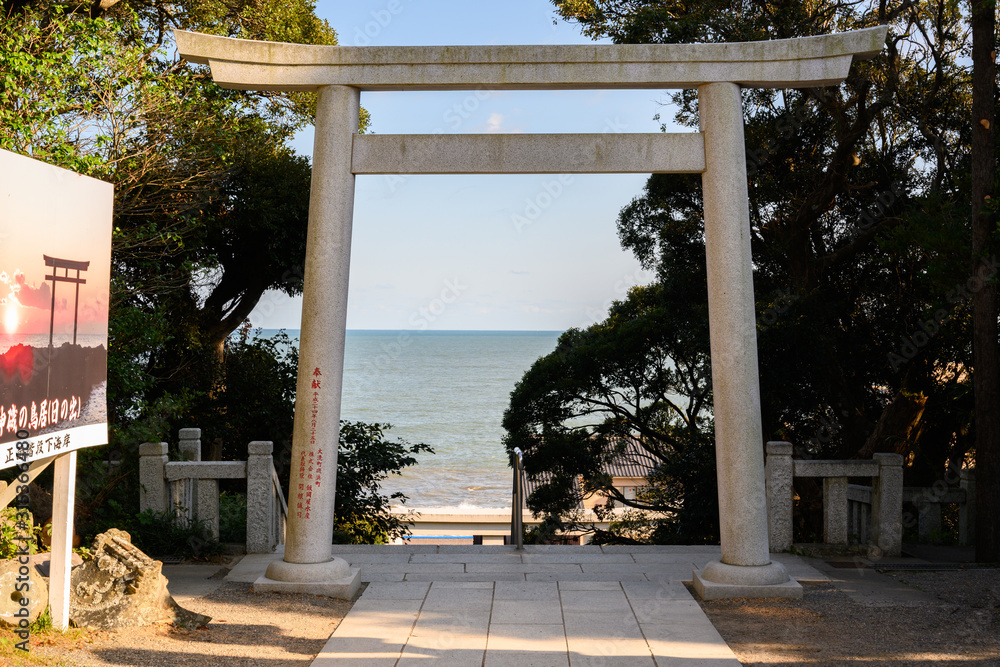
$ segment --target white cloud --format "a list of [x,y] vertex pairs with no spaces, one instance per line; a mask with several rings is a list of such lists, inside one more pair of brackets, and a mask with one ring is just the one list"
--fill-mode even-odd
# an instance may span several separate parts
[[489,133],[499,133],[503,131],[502,125],[505,118],[502,114],[494,112],[488,118],[486,124],[486,131]]

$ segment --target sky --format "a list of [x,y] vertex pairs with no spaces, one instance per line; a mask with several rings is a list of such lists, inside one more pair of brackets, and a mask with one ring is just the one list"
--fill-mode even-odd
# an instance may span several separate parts
[[[43,256],[91,263],[79,276],[87,282],[79,286],[78,334],[107,334],[113,190],[111,185],[0,149],[0,333],[23,335],[49,333],[52,304],[51,282],[44,279],[53,272],[45,263]],[[54,332],[70,334],[73,330],[76,285],[60,281],[56,287]],[[75,278],[77,272],[71,269],[69,275]],[[59,269],[58,275],[65,275],[65,269]]]
[[[652,280],[631,255],[621,249],[615,228],[619,210],[640,194],[649,175],[548,175],[357,176],[347,328],[352,329],[508,330],[557,330],[585,326],[603,319],[612,300],[623,298],[629,287]],[[673,115],[664,90],[542,91],[362,92],[361,104],[371,113],[371,132],[386,134],[421,133],[482,133],[659,132],[658,112],[669,122]],[[577,26],[556,19],[549,0],[509,0],[500,4],[449,0],[317,0],[317,14],[331,23],[342,45],[588,44]],[[268,292],[250,317],[252,325],[267,328],[299,328],[302,300]],[[292,145],[301,154],[312,155],[312,128],[298,135]]]

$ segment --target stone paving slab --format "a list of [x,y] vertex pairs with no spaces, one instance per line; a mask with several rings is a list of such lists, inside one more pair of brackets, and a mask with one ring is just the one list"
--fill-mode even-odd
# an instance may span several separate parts
[[402,572],[407,573],[436,572],[443,573],[462,572],[466,571],[464,563],[357,563],[352,560],[350,565],[360,567],[364,564],[364,569],[369,573],[398,573]]
[[439,574],[424,572],[426,573],[406,573],[406,581],[461,581],[476,582],[515,581],[520,582],[525,580],[526,574],[510,572],[502,573],[443,573]]
[[[527,546],[521,553],[508,546],[336,545],[331,552],[359,568],[367,588],[311,665],[322,667],[370,667],[419,665],[573,666],[688,665],[700,667],[736,667],[740,664],[685,586],[694,569],[719,556],[719,547]],[[247,556],[230,571],[227,581],[253,581],[282,553]],[[787,554],[772,555],[800,581],[828,581],[832,577],[809,561]],[[840,580],[840,586],[858,585]]]
[[402,582],[405,578],[405,574],[402,572],[392,572],[374,573],[368,572],[366,576],[363,578],[363,582]]
[[529,553],[523,555],[523,562],[528,563],[600,563],[604,564],[619,563],[635,563],[630,553],[617,553],[607,554],[599,552],[587,553]]
[[613,572],[593,573],[548,573],[527,573],[524,576],[527,581],[569,581],[573,580],[582,581],[648,581],[645,574],[641,573],[617,573]]
[[421,554],[413,554],[408,561],[414,563],[451,563],[455,562],[472,563],[522,563],[521,553],[494,552],[489,553],[447,552],[449,553]]
[[433,554],[386,553],[379,553],[360,552],[343,555],[353,566],[359,566],[363,564],[405,564],[411,562],[438,562],[436,561],[425,561],[417,560],[418,557],[424,557],[437,556]]
[[[347,560],[351,566],[360,568],[362,582],[426,582],[438,580],[465,581],[663,581],[691,582],[693,571],[719,555],[719,546],[678,547],[674,546],[589,546],[529,545],[519,552],[511,546],[479,545],[334,545],[332,553]],[[246,555],[226,576],[225,580],[253,583],[272,561],[282,558],[280,553]],[[791,576],[801,583],[830,582],[830,576],[802,558],[789,554],[772,554],[772,559],[783,564]]]
[[528,573],[547,572],[574,574],[579,574],[583,572],[580,564],[570,563],[491,563],[478,562],[465,564],[465,572],[492,573],[515,572],[524,574]]
[[[636,552],[634,547],[607,554],[612,562],[602,564],[598,550],[574,548],[575,559],[548,550],[520,555],[495,549],[495,561],[485,552],[465,552],[474,557],[463,561],[461,552],[414,553],[407,563],[398,563],[408,581],[371,583],[312,664],[321,667],[345,667],[426,665],[565,666],[697,665],[701,667],[735,667],[740,664],[681,581],[663,570],[686,570],[687,565],[646,557],[649,570],[633,554],[645,557],[656,552]],[[689,564],[704,557],[703,553],[682,555],[673,549],[659,553]],[[428,577],[428,582],[413,581],[410,577]],[[464,572],[455,572],[456,563],[464,565]],[[417,572],[406,570],[410,565],[420,565]],[[442,566],[438,574],[430,571],[434,565]],[[546,577],[551,580],[535,581],[531,577]],[[487,577],[483,580],[470,580],[466,577]]]
[[511,582],[497,581],[494,590],[494,600],[559,600],[559,584],[555,582],[531,582]]

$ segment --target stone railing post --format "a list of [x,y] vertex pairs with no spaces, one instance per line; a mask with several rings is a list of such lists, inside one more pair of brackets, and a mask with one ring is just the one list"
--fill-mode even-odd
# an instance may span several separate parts
[[139,448],[140,460],[140,512],[151,510],[155,512],[164,512],[169,509],[165,468],[168,459],[167,455],[168,447],[167,443],[142,443]]
[[782,441],[771,441],[766,443],[766,458],[765,469],[768,516],[769,543],[771,552],[781,552],[790,550],[793,543],[793,468],[792,455],[793,447],[791,443]]
[[195,518],[200,522],[204,522],[212,539],[217,541],[220,535],[219,490],[218,479],[212,478],[192,480],[196,485],[194,493],[195,511]]
[[824,479],[823,492],[824,540],[825,544],[838,545],[848,545],[848,477],[828,477]]
[[903,457],[897,454],[885,453],[876,453],[873,457],[879,464],[879,476],[873,480],[871,527],[871,536],[873,544],[879,549],[882,556],[901,556],[902,527]]
[[[201,486],[203,482],[209,483],[211,480],[186,479],[175,482],[176,486],[174,492],[176,499],[183,509],[181,514],[189,523],[194,520],[205,520],[211,530],[213,513],[208,505],[204,506],[206,500],[211,504],[211,500],[198,497],[202,492]],[[201,429],[195,428],[185,428],[178,431],[178,450],[182,461],[201,462]],[[214,533],[217,537],[218,509],[214,513],[216,527]],[[206,513],[203,517],[202,510]],[[216,490],[218,485],[215,481]]]
[[933,487],[923,490],[922,497],[918,497],[915,501],[918,518],[918,542],[930,542],[935,533],[940,534],[942,527],[942,510],[939,497],[935,496]]
[[975,539],[976,515],[976,484],[975,469],[963,469],[960,473],[960,488],[964,489],[966,493],[965,502],[960,505],[959,512],[959,544],[966,546],[973,544]]
[[247,553],[272,553],[277,543],[277,532],[272,520],[274,513],[274,499],[272,475],[273,462],[272,458],[273,444],[269,441],[255,441],[248,444],[247,475],[247,536],[246,549]]
[[179,430],[179,451],[182,459],[190,461],[201,461],[201,429],[197,428],[185,428]]

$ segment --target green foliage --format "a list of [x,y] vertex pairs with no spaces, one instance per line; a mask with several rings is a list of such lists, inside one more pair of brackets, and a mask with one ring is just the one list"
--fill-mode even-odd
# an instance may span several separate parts
[[337,36],[327,23],[316,17],[312,0],[276,4],[259,1],[164,3],[159,0],[69,5],[51,0],[3,3],[4,20],[0,22],[0,147],[112,182],[115,186],[108,394],[112,444],[134,448],[141,440],[165,440],[164,427],[216,391],[224,339],[245,319],[267,289],[300,292],[310,180],[309,162],[283,145],[313,118],[314,93],[251,93],[223,90],[210,81],[207,68],[178,59],[172,40],[173,28],[244,38],[335,45]]
[[270,441],[274,443],[279,479],[287,478],[294,408],[298,360],[297,347],[283,330],[269,337],[245,327],[238,334],[227,338],[220,368],[211,357],[206,360],[206,375],[216,380],[201,397],[172,422],[171,431],[196,424],[201,428],[203,441],[209,443],[220,441],[222,460],[246,460],[247,444],[252,441]]
[[[659,0],[552,0],[562,17],[578,22],[586,34],[625,43],[728,42],[800,37],[886,24],[891,28],[884,51],[872,60],[854,63],[844,84],[819,90],[744,90],[745,131],[761,381],[764,439],[786,439],[798,445],[798,455],[839,458],[868,457],[874,451],[895,451],[916,456],[909,483],[928,484],[943,472],[946,461],[960,461],[970,446],[969,348],[969,298],[955,298],[955,290],[969,279],[968,244],[969,69],[962,56],[970,46],[964,7],[948,0],[847,4],[786,0],[776,3],[735,5],[714,0],[694,4]],[[621,211],[618,230],[623,244],[665,283],[705,281],[689,247],[703,245],[702,203],[698,176],[661,174],[650,177],[644,193]],[[674,94],[678,124],[697,126],[698,100],[694,90]],[[919,325],[943,309],[948,320],[927,338]],[[692,290],[691,299],[704,306],[704,290]],[[924,343],[901,352],[915,334]]]
[[[171,31],[178,28],[234,37],[336,45],[336,33],[315,15],[313,0],[163,3],[159,0],[73,5],[51,0],[27,0],[0,3],[0,147],[114,183],[115,191],[108,369],[109,458],[122,459],[119,468],[107,468],[101,453],[81,455],[78,523],[92,534],[107,525],[124,525],[137,495],[137,444],[169,440],[169,434],[196,417],[210,440],[227,442],[226,458],[244,458],[248,440],[273,439],[280,447],[290,432],[294,369],[266,343],[237,340],[234,355],[223,355],[224,342],[270,288],[293,294],[300,293],[311,170],[307,159],[289,150],[284,143],[314,118],[315,94],[225,91],[213,83],[206,68],[178,58]],[[258,379],[277,375],[281,381],[262,384]]]
[[246,543],[246,538],[247,505],[246,496],[240,493],[222,492],[219,499],[220,537],[220,543]]
[[[386,544],[409,533],[408,525],[390,513],[390,501],[405,503],[405,495],[397,492],[388,497],[380,493],[380,482],[417,462],[413,454],[433,451],[423,444],[411,445],[400,440],[392,442],[385,439],[384,432],[392,428],[387,425],[343,422],[341,428],[341,442],[338,454],[338,468],[335,513],[334,543],[351,544]],[[244,542],[246,538],[247,505],[245,494],[222,492],[220,496],[220,542]],[[291,500],[296,501],[296,493],[291,493]]]
[[15,558],[22,548],[27,547],[29,555],[35,553],[37,540],[41,530],[41,526],[34,526],[29,512],[28,520],[22,520],[18,518],[18,509],[14,507],[0,508],[0,560]]
[[[711,407],[710,374],[703,306],[691,301],[687,284],[660,284],[632,289],[627,300],[613,304],[608,319],[585,330],[572,329],[561,335],[555,351],[537,361],[516,386],[503,419],[506,447],[522,449],[527,477],[539,482],[527,503],[532,512],[554,515],[571,524],[574,509],[586,497],[601,493],[619,506],[667,513],[664,520],[680,539],[700,540],[717,535],[714,458],[711,442]],[[614,487],[606,467],[623,454],[640,461],[651,470],[649,490],[632,500]]]
[[48,604],[45,609],[33,623],[29,627],[29,633],[34,634],[51,630],[52,628],[51,608]]
[[[336,536],[342,543],[363,544],[375,544],[386,543],[409,534],[409,525],[390,513],[390,502],[395,500],[402,504],[407,500],[402,492],[396,492],[388,496],[380,493],[381,482],[404,469],[417,464],[416,453],[434,453],[426,444],[411,444],[399,439],[390,442],[384,435],[392,427],[388,424],[341,421],[338,456],[335,519]],[[290,511],[293,511],[296,490],[290,489]]]
[[[137,513],[120,504],[116,499],[110,499],[103,505],[101,514],[91,525],[87,541],[92,541],[95,536],[111,528],[116,528],[129,533],[133,544],[145,553],[153,557],[170,556],[189,558],[204,558],[217,554],[221,548],[218,542],[211,538],[207,525],[201,521],[188,521],[174,511],[156,512],[149,510]],[[134,506],[136,500],[132,499],[129,507]]]
[[[967,178],[969,85],[967,64],[960,59],[970,44],[961,6],[948,0],[909,2],[736,4],[714,0],[692,4],[667,0],[552,0],[561,17],[578,23],[586,35],[622,43],[735,42],[799,37],[887,24],[891,27],[884,52],[870,61],[853,63],[847,81],[834,88],[743,91],[764,438],[795,442],[799,456],[839,458],[868,457],[876,450],[913,454],[912,484],[928,484],[943,473],[946,462],[961,462],[970,446],[969,301],[960,291],[969,277]],[[605,493],[619,506],[665,510],[668,519],[625,518],[597,540],[695,541],[712,538],[715,492],[705,278],[703,205],[698,175],[656,174],[618,217],[621,244],[657,275],[656,284],[633,291],[600,325],[564,333],[555,352],[536,363],[517,386],[504,419],[508,448],[521,447],[529,475],[540,482],[528,505],[572,525],[572,507],[589,493]],[[615,493],[603,468],[627,440],[664,462],[650,476],[650,492],[631,503]],[[698,99],[695,90],[673,94],[677,124],[698,127]],[[943,310],[947,320],[926,336],[919,325]],[[902,357],[899,350],[917,331],[923,338]]]

